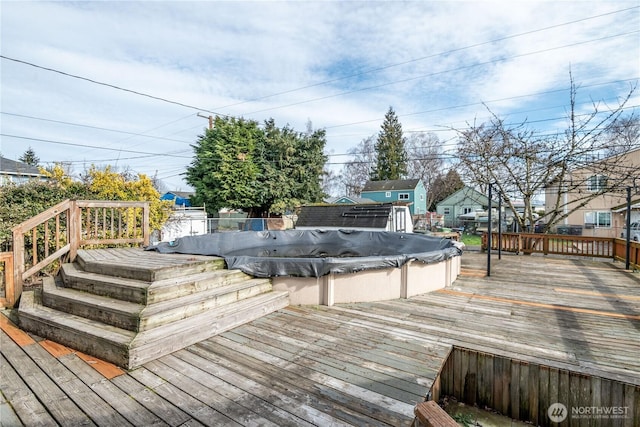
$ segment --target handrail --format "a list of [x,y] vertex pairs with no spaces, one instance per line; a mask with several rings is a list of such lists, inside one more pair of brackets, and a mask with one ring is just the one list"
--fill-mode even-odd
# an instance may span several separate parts
[[[494,232],[492,236],[492,250],[502,249],[501,251],[527,254],[538,253],[546,255],[553,254],[577,256],[611,258],[619,260],[625,260],[624,249],[627,242],[622,239],[599,237],[566,235],[561,234],[517,233],[501,233],[501,240],[498,239],[498,234]],[[631,252],[630,263],[637,269],[640,262],[640,243],[631,241]],[[487,250],[487,233],[483,233],[482,240],[482,249]]]
[[20,297],[25,280],[57,261],[68,255],[69,261],[74,261],[79,248],[89,245],[109,245],[134,244],[149,245],[150,237],[149,214],[149,202],[120,201],[65,200],[12,228],[13,242],[12,263],[3,259],[7,275],[12,269],[11,280],[6,280],[4,299],[0,299],[0,307],[13,307]]

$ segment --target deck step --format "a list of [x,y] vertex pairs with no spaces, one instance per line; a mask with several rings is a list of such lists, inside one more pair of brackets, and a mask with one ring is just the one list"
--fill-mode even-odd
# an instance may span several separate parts
[[168,278],[152,282],[112,276],[84,271],[76,263],[62,264],[61,273],[65,287],[125,301],[143,304],[150,304],[173,299],[205,290],[229,285],[251,277],[238,270],[226,270],[222,269]]
[[138,318],[145,305],[124,301],[67,288],[56,286],[55,278],[43,278],[43,284],[41,300],[43,306],[62,312],[96,321],[127,330],[138,331]]
[[164,325],[142,333],[137,333],[43,306],[33,291],[25,291],[22,296],[19,312],[20,327],[37,335],[91,355],[125,368],[130,369],[203,340],[287,306],[289,302],[287,292],[271,292],[254,296],[250,298],[230,304],[219,310],[209,310],[182,320]]
[[224,258],[174,254],[164,258],[162,254],[154,252],[145,252],[144,258],[132,250],[129,256],[123,256],[115,259],[111,257],[100,258],[93,254],[93,250],[79,250],[76,261],[83,270],[88,272],[130,279],[150,282],[204,272],[217,270],[225,268]]
[[56,285],[53,278],[45,278],[43,282],[42,301],[45,306],[68,313],[104,323],[121,328],[139,332],[195,315],[201,312],[236,302],[243,299],[263,293],[271,291],[272,287],[269,279],[249,279],[229,284],[225,286],[215,287],[162,302],[145,305],[110,298]]
[[273,291],[271,279],[255,278],[239,271],[224,270],[224,260],[216,257],[164,254],[131,248],[79,250],[75,264],[63,264],[58,278],[44,278],[42,289],[23,293],[18,312],[18,319],[23,329],[128,369],[180,349],[289,305],[289,293]]
[[39,336],[56,342],[121,366],[125,366],[128,359],[128,347],[135,337],[137,333],[94,321],[46,307],[41,304],[40,298],[35,295],[35,291],[26,291],[22,293],[18,317],[20,327]]

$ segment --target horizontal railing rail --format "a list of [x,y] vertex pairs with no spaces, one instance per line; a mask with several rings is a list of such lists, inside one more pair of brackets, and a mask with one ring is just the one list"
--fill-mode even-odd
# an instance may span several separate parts
[[[66,200],[58,204],[12,228],[12,282],[5,282],[5,297],[0,302],[4,307],[13,307],[21,295],[24,282],[37,273],[66,258],[70,261],[74,261],[79,248],[91,245],[108,245],[137,244],[148,245],[150,237],[149,216],[149,202]],[[3,267],[8,271],[6,261]]]
[[[507,252],[530,254],[534,253],[592,257],[611,258],[626,261],[626,241],[622,239],[600,237],[578,236],[559,234],[517,233],[501,233],[500,237],[496,232],[492,233],[491,246],[492,250],[501,250]],[[638,268],[640,253],[640,243],[631,241],[630,261],[634,268]],[[482,249],[487,250],[487,233],[483,233],[482,240]]]

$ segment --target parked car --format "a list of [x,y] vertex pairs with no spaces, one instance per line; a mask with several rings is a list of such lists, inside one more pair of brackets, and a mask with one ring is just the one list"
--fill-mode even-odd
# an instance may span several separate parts
[[[640,241],[640,222],[635,222],[630,224],[630,240],[635,241]],[[626,239],[626,229],[623,229],[621,234],[621,238]]]

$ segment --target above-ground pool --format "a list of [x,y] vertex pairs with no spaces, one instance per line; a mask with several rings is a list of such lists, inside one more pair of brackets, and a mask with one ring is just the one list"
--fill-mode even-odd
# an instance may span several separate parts
[[292,304],[331,304],[339,302],[373,301],[407,297],[450,285],[458,275],[460,266],[461,245],[450,240],[420,234],[351,230],[286,230],[282,231],[271,231],[220,233],[179,238],[172,242],[163,242],[149,248],[159,252],[219,256],[225,258],[228,269],[238,269],[255,277],[270,277],[275,289],[289,290]]

